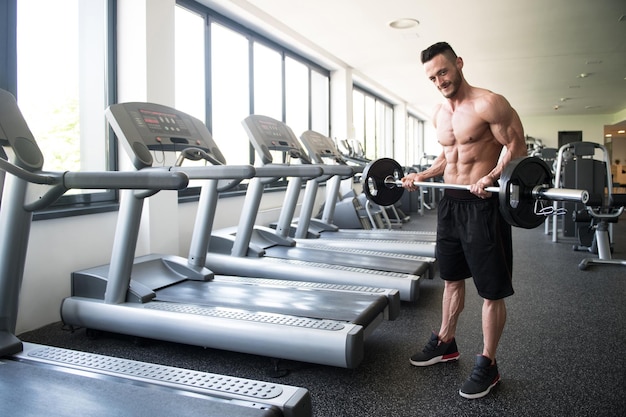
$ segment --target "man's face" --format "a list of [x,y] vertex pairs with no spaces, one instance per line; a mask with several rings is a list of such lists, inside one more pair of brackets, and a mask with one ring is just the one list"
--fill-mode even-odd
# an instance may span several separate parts
[[424,67],[426,75],[443,95],[446,98],[452,98],[456,95],[462,80],[460,69],[462,62],[459,57],[456,61],[450,61],[444,54],[439,54],[424,64]]

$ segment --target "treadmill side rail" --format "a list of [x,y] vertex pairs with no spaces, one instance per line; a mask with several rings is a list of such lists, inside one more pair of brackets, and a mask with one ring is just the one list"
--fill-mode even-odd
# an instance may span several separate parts
[[29,343],[24,343],[24,351],[12,358],[19,361],[42,365],[61,367],[85,373],[90,373],[110,377],[123,377],[141,384],[146,384],[204,396],[218,398],[232,402],[238,402],[243,405],[247,402],[256,402],[258,407],[282,411],[284,417],[307,417],[311,415],[311,398],[308,390],[298,387],[192,370],[78,351]]

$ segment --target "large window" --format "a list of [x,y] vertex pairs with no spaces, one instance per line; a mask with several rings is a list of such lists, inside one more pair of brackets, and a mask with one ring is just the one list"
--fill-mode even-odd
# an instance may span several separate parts
[[[109,69],[112,64],[109,53],[110,44],[108,35],[110,8],[109,0],[70,0],[60,1],[38,0],[16,0],[16,67],[15,94],[20,108],[44,156],[44,169],[52,171],[103,170],[115,168],[107,133],[104,111],[109,102],[113,85],[108,81]],[[72,190],[57,203],[64,204],[115,200],[114,191],[87,191],[81,192]]]
[[311,70],[311,129],[328,136],[330,127],[329,120],[329,105],[330,101],[329,92],[329,85],[330,81],[329,76],[314,70]]
[[204,121],[206,113],[206,98],[205,91],[206,87],[205,64],[205,21],[203,17],[184,8],[175,7],[175,25],[176,29],[175,42],[175,98],[176,108]]
[[[177,64],[176,85],[188,85],[184,89],[188,98],[177,92],[175,106],[184,111],[206,112],[203,117],[195,116],[205,121],[224,156],[229,164],[243,164],[254,163],[255,157],[242,124],[243,119],[252,114],[265,115],[287,123],[297,137],[306,130],[312,129],[324,134],[329,133],[329,71],[269,39],[192,1],[178,0],[176,23],[176,48],[183,46],[194,51],[196,58],[184,58]],[[195,71],[191,77],[186,69],[178,70],[178,65],[193,65],[198,68],[198,59],[203,59],[202,72],[205,84],[197,82],[198,88],[189,85],[189,80],[200,77]],[[200,103],[207,103],[204,109]],[[202,25],[202,34],[198,29]]]
[[[115,35],[116,0],[7,0],[0,31],[1,38],[9,41],[0,50],[0,57],[4,59],[0,73],[0,83],[14,94],[43,152],[46,170],[93,170],[116,169],[117,153],[104,116],[105,107],[116,101],[115,58]],[[193,1],[179,0],[175,12],[175,106],[205,121],[229,163],[254,163],[255,157],[241,123],[249,114],[264,114],[287,122],[298,137],[305,130],[312,129],[324,134],[329,134],[329,71],[294,51]],[[77,202],[84,208],[95,202],[116,202],[117,193],[111,190],[89,190],[64,196],[57,204],[74,206]],[[10,53],[15,38],[15,54]]]
[[404,166],[420,165],[424,152],[424,122],[418,118],[410,114],[408,116],[408,135],[407,146],[406,148]]
[[219,24],[211,24],[211,65],[210,70],[211,104],[206,117],[210,121],[209,126],[216,141],[229,164],[249,163],[249,145],[241,124],[242,120],[250,114],[249,44],[245,36]]
[[392,155],[393,147],[393,108],[392,104],[373,94],[355,86],[353,89],[353,118],[355,133],[355,138],[363,148],[364,154],[363,156],[371,160],[386,156]]
[[[282,55],[277,51],[257,42],[253,42],[253,65],[252,70],[254,78],[254,113],[270,117],[279,120],[283,120],[283,104],[282,93],[283,89],[282,84],[283,79],[282,72]],[[220,83],[219,79],[214,79],[215,82]]]
[[285,63],[285,78],[286,84],[285,88],[286,98],[286,122],[294,131],[297,136],[310,128],[309,118],[310,114],[309,105],[309,70],[303,63],[286,56]]

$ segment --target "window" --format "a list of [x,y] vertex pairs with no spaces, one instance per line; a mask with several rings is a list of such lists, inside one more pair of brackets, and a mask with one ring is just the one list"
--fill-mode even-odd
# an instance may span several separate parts
[[[329,72],[303,57],[235,22],[193,1],[179,0],[176,24],[176,45],[187,48],[194,44],[191,54],[208,57],[202,67],[206,87],[187,87],[183,89],[195,103],[187,105],[192,100],[181,95],[180,99],[177,91],[176,106],[184,111],[203,111],[199,101],[206,103],[203,117],[198,118],[204,120],[229,164],[254,164],[255,156],[241,122],[250,114],[264,115],[286,122],[298,137],[305,130],[313,129],[327,135],[329,130]],[[200,72],[190,75],[184,70],[176,71],[177,86],[187,84],[188,80],[199,76]],[[180,65],[193,65],[197,67],[199,58],[185,58],[189,52],[184,52]],[[198,27],[203,24],[203,33],[189,26]],[[204,48],[203,52],[198,52],[199,48]]]
[[279,120],[283,120],[283,100],[282,93],[283,89],[282,84],[283,79],[282,72],[282,55],[277,51],[257,42],[253,42],[253,66],[252,70],[254,78],[254,114],[267,116]]
[[353,118],[355,133],[355,140],[363,147],[364,157],[372,160],[392,154],[393,146],[393,106],[386,101],[375,95],[355,86],[353,90]]
[[[48,0],[16,0],[16,97],[21,110],[44,156],[44,169],[52,171],[101,170],[115,169],[114,146],[108,142],[104,111],[110,100],[114,86],[108,80],[111,57],[109,52],[112,47],[108,37],[109,19],[112,6],[108,0],[72,0],[52,2]],[[115,201],[116,192],[103,190],[71,190],[56,203],[62,205],[87,202]]]
[[423,138],[423,121],[410,114],[408,116],[408,134],[404,165],[405,166],[420,165],[422,157],[424,153]]
[[176,75],[175,84],[175,104],[177,109],[187,113],[201,120],[205,120],[206,112],[206,104],[205,91],[206,87],[205,60],[205,22],[203,17],[187,9],[177,6],[175,10],[175,71]]
[[285,105],[286,113],[286,122],[291,128],[296,136],[300,136],[305,131],[310,129],[309,117],[310,113],[309,108],[309,70],[304,64],[294,59],[287,57],[285,60],[285,75],[286,87],[285,85],[286,101]]
[[324,135],[329,135],[329,118],[330,110],[329,105],[330,101],[329,92],[329,77],[314,70],[311,70],[311,129]]
[[208,110],[211,123],[208,124],[217,143],[229,164],[250,163],[249,151],[249,142],[241,124],[242,120],[250,114],[249,46],[246,37],[220,24],[213,23],[211,27],[211,65],[210,69],[211,105]]

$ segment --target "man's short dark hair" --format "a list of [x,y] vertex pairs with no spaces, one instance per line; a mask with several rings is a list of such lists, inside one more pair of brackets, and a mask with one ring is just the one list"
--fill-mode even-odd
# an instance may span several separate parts
[[426,49],[421,52],[421,60],[422,64],[423,64],[429,61],[439,54],[444,54],[452,61],[456,60],[457,56],[451,46],[446,42],[439,42],[432,45]]

